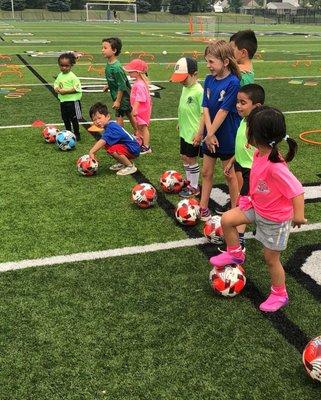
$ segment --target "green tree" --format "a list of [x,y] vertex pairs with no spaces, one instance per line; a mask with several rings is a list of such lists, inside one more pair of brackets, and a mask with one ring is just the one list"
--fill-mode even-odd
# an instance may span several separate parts
[[50,11],[57,12],[65,12],[70,11],[70,1],[68,0],[50,0],[47,5],[47,9]]
[[240,0],[229,0],[229,5],[231,10],[235,12],[239,12],[239,10],[242,6],[242,1]]
[[151,7],[149,2],[145,0],[136,0],[137,12],[138,13],[142,14],[144,13],[148,13]]
[[71,9],[83,9],[85,4],[90,0],[71,0],[70,5],[71,3]]
[[185,15],[190,13],[192,9],[192,0],[170,0],[169,11],[170,13],[175,14],[181,15]]
[[321,0],[310,0],[309,2],[313,9],[320,9],[321,7]]
[[159,11],[161,10],[162,0],[148,0],[148,2],[150,5],[150,11]]
[[46,7],[47,1],[48,0],[26,0],[26,8],[29,9],[42,9]]
[[192,12],[207,12],[212,11],[211,2],[212,1],[206,0],[192,0],[191,4],[192,6]]
[[[12,10],[12,5],[11,0],[0,0],[0,9],[3,10],[7,11]],[[17,11],[23,10],[27,7],[26,6],[25,0],[15,0],[13,4],[14,4],[14,10]]]

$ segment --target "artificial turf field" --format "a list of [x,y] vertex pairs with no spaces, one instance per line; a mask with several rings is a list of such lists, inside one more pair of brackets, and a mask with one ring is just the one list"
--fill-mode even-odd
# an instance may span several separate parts
[[[250,26],[258,33],[259,55],[254,62],[256,81],[264,86],[267,96],[266,103],[286,111],[288,134],[299,141],[299,152],[290,167],[307,188],[306,216],[310,225],[290,236],[288,248],[281,257],[286,269],[290,305],[272,316],[258,312],[258,307],[270,288],[259,242],[247,240],[246,287],[238,297],[229,300],[212,294],[208,281],[209,266],[207,258],[217,250],[202,240],[202,223],[193,228],[183,228],[174,221],[174,209],[179,196],[162,194],[158,182],[160,174],[167,169],[182,170],[175,121],[181,86],[168,82],[175,61],[183,55],[203,53],[206,44],[176,33],[189,30],[184,24],[138,24],[34,23],[0,22],[0,53],[11,58],[0,58],[0,72],[9,68],[3,64],[16,64],[24,75],[4,74],[0,79],[1,114],[0,119],[1,210],[0,217],[0,272],[1,301],[0,332],[1,365],[0,372],[0,399],[227,399],[298,399],[309,400],[320,399],[321,387],[306,376],[301,361],[301,353],[309,339],[321,334],[320,312],[321,212],[320,174],[321,170],[320,146],[303,143],[298,137],[301,131],[321,129],[320,91],[321,83],[321,37],[316,26]],[[50,87],[58,72],[57,57],[31,57],[29,51],[44,52],[70,50],[87,52],[92,58],[82,58],[73,69],[86,86],[90,78],[103,78],[98,72],[105,62],[100,52],[102,38],[115,35],[123,39],[122,63],[134,57],[131,52],[150,52],[155,58],[150,64],[150,80],[161,88],[154,102],[151,138],[153,153],[137,159],[138,172],[132,176],[119,177],[107,169],[113,163],[103,152],[99,153],[100,168],[97,175],[90,178],[81,177],[76,171],[75,160],[90,149],[94,140],[82,129],[82,139],[75,150],[65,153],[43,141],[39,128],[29,127],[36,118],[49,123],[61,123],[59,104]],[[148,210],[137,209],[130,201],[130,189],[138,181],[150,181],[159,191],[158,205]],[[4,34],[16,29],[34,34],[26,39],[48,39],[48,44],[16,44],[11,41],[23,38]],[[107,94],[84,93],[82,101],[84,117],[89,120],[88,109],[96,101],[110,102]],[[245,26],[221,26],[223,39]],[[5,98],[6,92],[21,89],[32,89],[19,98]],[[224,191],[224,180],[219,167],[213,183]],[[198,55],[200,80],[207,74],[203,57]],[[297,32],[301,35],[270,35],[271,31]],[[20,266],[34,266],[13,271]],[[317,133],[310,138],[319,141]]]

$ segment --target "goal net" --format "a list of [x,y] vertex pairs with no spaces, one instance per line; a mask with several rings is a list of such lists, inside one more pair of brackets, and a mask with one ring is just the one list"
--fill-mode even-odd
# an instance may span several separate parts
[[85,7],[86,11],[86,21],[92,21],[96,22],[100,21],[118,23],[122,21],[127,22],[137,22],[137,8],[135,3],[130,2],[122,3],[120,2],[116,3],[112,2],[100,3],[97,2],[93,3],[86,3]]
[[189,24],[189,32],[191,35],[206,36],[217,36],[219,32],[219,27],[218,20],[216,16],[192,16],[194,17],[190,17]]

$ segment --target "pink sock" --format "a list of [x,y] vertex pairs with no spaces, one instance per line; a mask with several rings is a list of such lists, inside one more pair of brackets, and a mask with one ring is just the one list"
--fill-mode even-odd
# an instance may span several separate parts
[[274,293],[276,295],[282,296],[287,295],[286,287],[285,284],[284,285],[280,285],[278,286],[272,285],[271,289],[272,293]]
[[227,246],[227,252],[233,256],[233,257],[242,259],[244,258],[244,254],[240,245],[232,246]]

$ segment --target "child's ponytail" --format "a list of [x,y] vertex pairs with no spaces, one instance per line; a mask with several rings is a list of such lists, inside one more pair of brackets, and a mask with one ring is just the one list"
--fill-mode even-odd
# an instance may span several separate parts
[[298,147],[297,142],[293,139],[286,135],[284,139],[287,143],[289,147],[289,150],[287,154],[284,159],[285,159],[286,162],[288,162],[292,161],[297,151]]
[[[288,162],[294,158],[297,150],[297,145],[296,141],[287,135],[286,130],[285,118],[281,111],[275,108],[266,106],[258,106],[252,110],[247,119],[248,131],[248,140],[250,144],[255,145],[269,146],[271,150],[268,158],[271,162],[276,163],[285,161]],[[289,149],[287,155],[283,158],[279,151],[277,144],[284,140],[288,143]]]

